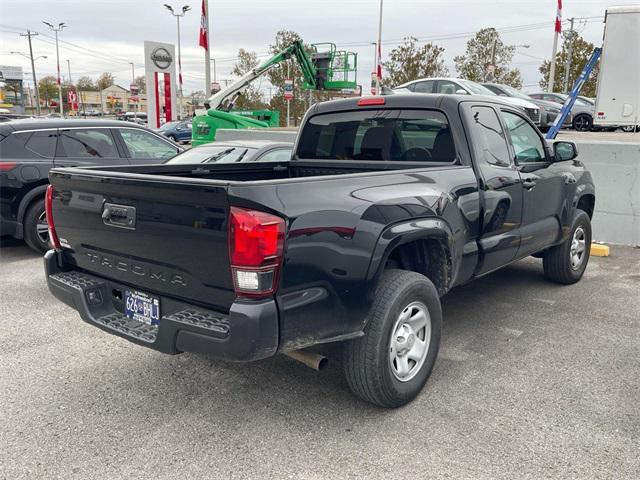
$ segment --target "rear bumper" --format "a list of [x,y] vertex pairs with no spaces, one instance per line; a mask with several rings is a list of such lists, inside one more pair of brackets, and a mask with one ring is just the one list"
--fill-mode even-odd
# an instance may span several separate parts
[[174,354],[186,351],[204,353],[219,359],[243,362],[257,360],[275,355],[278,347],[279,332],[277,307],[274,299],[259,301],[235,301],[227,315],[166,297],[160,296],[161,316],[159,326],[152,326],[127,318],[123,313],[122,294],[119,300],[117,293],[134,287],[115,282],[79,271],[60,269],[57,251],[49,250],[44,257],[45,270],[49,289],[56,298],[78,311],[83,321],[140,345],[168,354]]

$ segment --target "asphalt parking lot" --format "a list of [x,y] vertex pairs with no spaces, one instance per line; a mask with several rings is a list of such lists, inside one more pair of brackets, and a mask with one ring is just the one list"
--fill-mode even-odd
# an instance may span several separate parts
[[450,293],[444,300],[445,325],[440,356],[428,385],[416,402],[396,411],[382,410],[359,401],[348,392],[336,347],[327,369],[317,373],[283,356],[246,365],[226,364],[193,354],[166,356],[109,335],[82,322],[76,313],[54,299],[46,289],[41,259],[20,242],[3,240],[0,252],[0,340],[2,344],[0,376],[0,478],[123,478],[300,479],[379,478],[640,478],[640,248],[614,247],[610,258],[593,258],[580,284],[564,288],[544,281],[540,261],[530,258]]

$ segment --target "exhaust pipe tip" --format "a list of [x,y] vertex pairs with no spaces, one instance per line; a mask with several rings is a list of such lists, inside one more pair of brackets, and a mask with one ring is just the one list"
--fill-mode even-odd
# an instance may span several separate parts
[[328,364],[328,360],[325,356],[312,352],[304,350],[296,350],[292,351],[283,353],[289,357],[304,364],[305,365],[317,371],[324,369]]

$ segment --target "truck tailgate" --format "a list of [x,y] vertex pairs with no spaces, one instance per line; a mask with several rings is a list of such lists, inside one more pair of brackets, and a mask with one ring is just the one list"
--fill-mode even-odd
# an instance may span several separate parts
[[229,209],[226,184],[176,178],[165,179],[139,175],[118,176],[94,171],[89,174],[69,169],[52,171],[51,180],[54,190],[52,210],[57,234],[63,246],[64,262],[87,272],[132,286],[137,290],[182,299],[227,312],[235,297],[231,278],[227,240],[227,221]]

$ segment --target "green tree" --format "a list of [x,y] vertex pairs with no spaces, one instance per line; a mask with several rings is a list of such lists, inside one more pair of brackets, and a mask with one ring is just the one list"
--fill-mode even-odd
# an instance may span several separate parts
[[[594,45],[586,41],[577,34],[574,35],[566,35],[561,51],[556,54],[556,67],[554,83],[554,92],[564,92],[563,85],[570,41],[574,37],[571,55],[571,60],[569,70],[569,78],[567,90],[571,90],[573,84],[578,77],[594,50]],[[581,95],[592,97],[596,97],[597,81],[599,70],[599,63],[597,63],[589,79],[583,86],[581,91]],[[539,68],[542,78],[539,84],[543,89],[547,90],[549,79],[550,61],[544,61]]]
[[[290,71],[290,77],[294,83],[294,97],[290,102],[290,112],[292,125],[299,125],[304,114],[311,104],[331,98],[330,92],[322,92],[307,90],[303,89],[304,79],[301,71],[295,59],[290,59],[281,63],[279,68],[274,68],[269,71],[267,75],[275,91],[270,102],[270,108],[274,110],[279,110],[281,125],[286,125],[286,117],[287,103],[284,97],[284,82],[287,78],[287,67]],[[276,54],[291,44],[294,40],[301,40],[301,38],[296,32],[288,30],[282,30],[276,33],[275,43],[270,46],[270,53]]]
[[49,105],[50,101],[54,100],[57,101],[58,93],[57,82],[56,77],[52,76],[45,76],[38,81],[38,84],[40,99],[45,101],[45,105]]
[[97,89],[91,77],[87,76],[81,76],[77,81],[77,86],[80,91],[96,91]]
[[115,81],[115,79],[112,73],[108,72],[105,72],[101,74],[96,82],[96,85],[99,91],[103,90],[108,87],[114,85]]
[[405,37],[402,44],[390,51],[388,56],[388,60],[382,63],[387,75],[383,79],[382,83],[386,86],[393,87],[419,78],[445,76],[449,73],[445,65],[442,56],[445,49],[436,45],[431,43],[427,43],[422,46],[417,45],[417,39],[414,37]]
[[[258,78],[256,82],[248,86],[237,100],[235,106],[236,109],[245,109],[250,110],[259,109],[263,109],[267,107],[264,96],[260,88],[262,85],[262,78]],[[241,48],[238,52],[238,60],[231,71],[232,75],[240,77],[255,68],[259,63],[256,53]]]
[[[465,54],[454,57],[455,68],[461,78],[479,82],[488,81],[505,84],[518,88],[522,86],[520,71],[516,68],[509,68],[516,47],[504,44],[495,28],[485,28],[478,31],[473,38],[468,41]],[[490,67],[493,63],[494,71],[490,74]]]
[[135,77],[134,82],[138,87],[139,91],[140,94],[146,93],[146,76],[143,75]]

